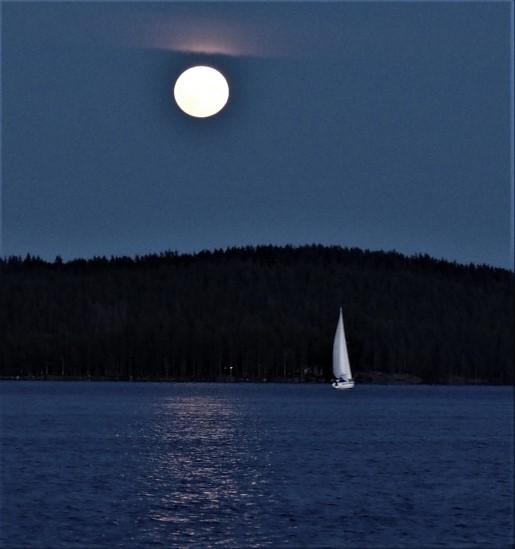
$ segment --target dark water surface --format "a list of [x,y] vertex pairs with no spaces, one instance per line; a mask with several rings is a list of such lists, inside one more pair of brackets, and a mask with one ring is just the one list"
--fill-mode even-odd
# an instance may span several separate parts
[[115,383],[102,382],[1,382],[2,412],[2,521],[0,538],[4,548],[33,547],[52,548],[99,547],[367,547],[509,547],[513,541],[513,394],[511,387],[358,386],[352,391],[335,391],[324,385]]

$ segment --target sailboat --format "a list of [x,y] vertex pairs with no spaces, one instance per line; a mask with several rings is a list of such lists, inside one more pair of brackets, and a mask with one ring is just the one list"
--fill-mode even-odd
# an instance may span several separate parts
[[333,345],[333,374],[336,380],[332,383],[332,387],[336,389],[350,389],[354,387],[347,349],[343,321],[342,310],[341,307]]

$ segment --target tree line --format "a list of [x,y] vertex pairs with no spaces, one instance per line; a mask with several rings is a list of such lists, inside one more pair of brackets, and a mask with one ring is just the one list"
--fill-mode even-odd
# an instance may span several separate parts
[[332,342],[340,305],[343,309],[349,355],[355,378],[365,380],[378,371],[386,376],[415,376],[428,384],[469,381],[506,384],[513,382],[513,272],[484,265],[461,265],[421,255],[408,257],[395,252],[372,252],[359,249],[312,245],[297,247],[258,246],[184,254],[170,252],[140,256],[47,261],[31,256],[0,259],[0,375],[6,377],[49,377],[135,379],[216,380],[327,380],[331,378]]

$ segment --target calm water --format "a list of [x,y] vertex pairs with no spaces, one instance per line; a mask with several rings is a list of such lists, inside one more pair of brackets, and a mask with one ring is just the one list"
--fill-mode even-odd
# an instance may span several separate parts
[[513,391],[508,387],[357,386],[352,392],[338,392],[321,385],[0,382],[2,413],[2,525],[0,537],[4,548],[37,547],[263,547],[509,547],[513,541]]

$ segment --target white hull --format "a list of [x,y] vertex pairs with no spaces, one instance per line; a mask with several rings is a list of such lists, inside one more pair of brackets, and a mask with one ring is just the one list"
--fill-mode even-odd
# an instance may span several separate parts
[[336,381],[332,383],[332,387],[337,390],[352,389],[354,386],[354,381]]

